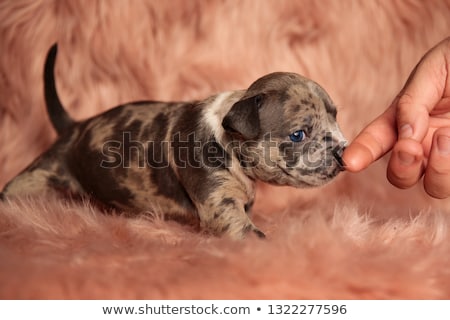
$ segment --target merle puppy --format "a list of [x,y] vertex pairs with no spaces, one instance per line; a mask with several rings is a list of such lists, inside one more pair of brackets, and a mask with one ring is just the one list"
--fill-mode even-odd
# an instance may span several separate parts
[[297,187],[313,187],[322,185],[336,176],[343,169],[341,156],[345,142],[336,122],[336,109],[327,93],[316,83],[295,73],[271,73],[257,80],[246,90],[223,92],[200,101],[166,103],[150,101],[125,104],[83,121],[73,121],[65,111],[58,97],[55,85],[54,71],[57,49],[55,44],[49,51],[44,70],[45,96],[49,117],[59,136],[56,142],[19,175],[6,185],[2,197],[7,198],[23,195],[39,195],[47,193],[62,193],[66,195],[92,198],[104,205],[131,213],[159,210],[170,216],[195,216],[204,230],[216,234],[226,234],[234,238],[241,238],[251,231],[264,238],[263,233],[255,227],[249,217],[255,194],[254,183],[257,179],[273,184]]

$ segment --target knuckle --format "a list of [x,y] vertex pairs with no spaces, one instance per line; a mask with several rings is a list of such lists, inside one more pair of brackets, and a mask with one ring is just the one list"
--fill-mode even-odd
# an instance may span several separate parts
[[438,199],[442,199],[446,198],[450,196],[450,170],[446,169],[444,170],[441,168],[437,169],[436,167],[428,167],[424,179],[424,187],[426,192],[431,196]]
[[448,180],[450,184],[450,164],[445,161],[434,161],[431,158],[427,168],[427,175],[431,177],[435,180]]
[[397,106],[397,111],[401,114],[410,111],[410,106],[414,103],[414,99],[413,98],[410,94],[406,93],[402,93],[399,97],[398,99]]
[[426,184],[424,180],[424,187],[427,194],[434,198],[439,199],[444,199],[449,197],[450,195],[450,191],[449,189],[445,189],[438,185],[434,184]]
[[401,189],[406,189],[412,187],[417,181],[417,179],[416,179],[410,175],[404,172],[400,173],[390,169],[388,169],[387,174],[387,178],[390,183],[395,186]]
[[402,189],[406,189],[411,187],[416,184],[422,175],[423,174],[422,163],[421,161],[416,161],[410,165],[406,166],[402,165],[398,156],[394,152],[389,162],[387,170],[387,178],[390,183],[397,187]]

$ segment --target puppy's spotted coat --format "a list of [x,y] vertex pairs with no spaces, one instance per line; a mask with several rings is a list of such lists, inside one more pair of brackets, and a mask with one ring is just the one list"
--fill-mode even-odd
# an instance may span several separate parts
[[158,209],[171,216],[196,216],[204,230],[217,234],[226,234],[234,238],[240,238],[250,231],[264,238],[263,233],[255,227],[248,215],[254,200],[254,180],[259,179],[273,184],[300,187],[320,186],[335,177],[342,169],[341,153],[345,142],[336,122],[336,109],[326,92],[315,82],[293,73],[271,73],[257,80],[247,90],[224,92],[201,101],[172,103],[152,102],[136,102],[123,105],[81,122],[74,122],[64,110],[57,95],[53,71],[57,52],[56,45],[50,49],[44,69],[45,93],[48,112],[59,138],[48,151],[43,154],[4,188],[2,197],[60,192],[74,196],[88,196],[108,206],[135,213]]

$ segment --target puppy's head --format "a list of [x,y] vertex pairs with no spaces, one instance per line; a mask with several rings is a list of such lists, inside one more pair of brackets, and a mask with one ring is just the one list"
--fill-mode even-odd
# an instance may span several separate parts
[[327,93],[316,83],[297,74],[279,72],[266,75],[253,83],[239,101],[234,104],[224,119],[222,124],[226,131],[239,146],[234,148],[240,159],[242,165],[250,176],[274,184],[301,187],[319,186],[334,178],[343,168],[341,155],[346,142],[336,122],[336,109]]

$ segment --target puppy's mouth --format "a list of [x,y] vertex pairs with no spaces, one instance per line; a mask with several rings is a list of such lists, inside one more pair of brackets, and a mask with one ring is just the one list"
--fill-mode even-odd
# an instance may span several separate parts
[[277,167],[284,173],[289,176],[293,178],[295,178],[294,176],[289,173],[286,169],[282,167],[278,164],[277,163]]
[[[299,181],[299,178],[293,175],[287,170],[278,164],[277,163],[277,167],[286,175],[295,181]],[[309,183],[305,181],[301,181],[301,183],[303,186],[304,187],[316,187],[317,185]]]

